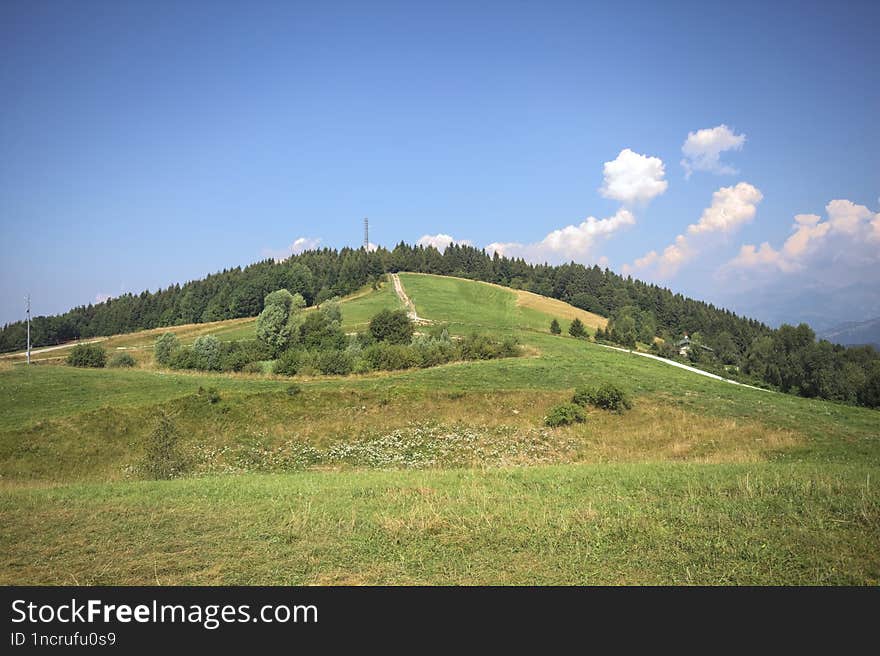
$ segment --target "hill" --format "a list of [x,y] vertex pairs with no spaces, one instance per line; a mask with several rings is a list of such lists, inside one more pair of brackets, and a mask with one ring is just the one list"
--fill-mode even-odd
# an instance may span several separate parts
[[834,343],[848,346],[871,345],[880,351],[880,317],[868,320],[856,322],[846,322],[818,333],[820,337]]
[[[880,493],[873,483],[880,473],[877,411],[738,387],[548,330],[550,319],[581,311],[493,285],[454,278],[405,273],[399,276],[420,317],[447,324],[455,335],[477,330],[517,337],[527,356],[349,376],[282,376],[168,371],[153,367],[147,347],[135,369],[80,369],[48,363],[30,367],[6,364],[0,372],[0,583],[233,584],[383,583],[510,584],[533,583],[825,583],[876,584],[880,579]],[[570,400],[575,386],[615,383],[631,395],[635,407],[621,415],[591,408],[585,423],[549,429],[542,420],[552,406]],[[162,414],[173,419],[188,466],[187,475],[172,481],[149,481],[139,467],[157,421]],[[345,300],[342,321],[354,329],[380,309],[401,307],[389,284]],[[244,334],[246,323],[216,324],[229,335]],[[141,334],[131,344],[146,347],[153,335]],[[216,388],[216,399],[199,391]]]

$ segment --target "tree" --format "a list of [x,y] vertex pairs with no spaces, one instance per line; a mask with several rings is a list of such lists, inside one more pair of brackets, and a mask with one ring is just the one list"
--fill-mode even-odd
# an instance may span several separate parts
[[196,368],[204,370],[212,370],[216,371],[220,370],[220,363],[221,349],[219,339],[213,335],[204,335],[197,338],[193,344],[192,349],[193,356]]
[[553,318],[550,324],[550,332],[555,335],[561,335],[561,328],[559,323],[557,319]]
[[275,355],[284,350],[289,343],[292,335],[298,328],[299,322],[299,314],[306,304],[304,298],[300,293],[292,294],[286,289],[279,289],[266,295],[264,302],[264,309],[259,315],[256,322],[256,337],[268,346]]
[[266,306],[257,318],[256,325],[256,337],[271,348],[274,353],[282,351],[290,341],[290,329],[288,324],[289,312],[282,304],[272,304]]
[[406,344],[410,343],[414,331],[414,327],[412,322],[404,311],[400,310],[393,311],[386,309],[376,314],[371,320],[369,326],[370,333],[378,341],[386,341],[393,344]]
[[587,334],[585,328],[582,322],[579,318],[575,318],[572,322],[569,327],[569,333],[572,337],[579,338],[584,338]]
[[179,346],[179,341],[176,335],[172,333],[165,333],[155,340],[154,357],[157,364],[166,366],[170,363],[173,353]]

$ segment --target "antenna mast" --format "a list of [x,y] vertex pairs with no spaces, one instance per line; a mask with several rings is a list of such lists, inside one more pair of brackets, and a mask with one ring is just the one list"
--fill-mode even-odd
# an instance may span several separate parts
[[27,300],[27,364],[30,365],[31,355],[30,325],[31,313],[30,300],[30,296],[28,293]]
[[365,251],[369,251],[369,239],[368,222],[368,218],[364,217],[364,239],[363,246]]

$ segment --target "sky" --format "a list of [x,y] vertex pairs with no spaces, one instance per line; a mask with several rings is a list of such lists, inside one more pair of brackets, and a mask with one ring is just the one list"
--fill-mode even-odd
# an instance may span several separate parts
[[24,298],[30,293],[34,314],[52,314],[126,292],[153,290],[228,268],[313,247],[360,246],[363,216],[370,218],[371,242],[389,247],[402,240],[443,246],[454,240],[537,262],[598,264],[773,323],[807,320],[817,327],[880,316],[880,2],[652,2],[346,3],[5,1],[0,11],[0,323],[23,318]]

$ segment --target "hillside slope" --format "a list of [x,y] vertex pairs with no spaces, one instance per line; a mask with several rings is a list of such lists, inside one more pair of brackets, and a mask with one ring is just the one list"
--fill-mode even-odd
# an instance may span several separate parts
[[[418,312],[460,334],[475,330],[517,337],[527,356],[360,375],[305,377],[160,371],[146,364],[131,370],[87,370],[49,364],[0,368],[0,522],[0,583],[210,584],[411,583],[482,584],[561,583],[877,583],[880,579],[880,513],[878,412],[738,387],[547,330],[550,318],[565,309],[554,305],[550,313],[518,301],[513,291],[467,280],[400,273]],[[633,397],[634,407],[621,415],[590,409],[585,423],[548,430],[542,420],[552,406],[569,400],[576,385],[619,384]],[[172,416],[187,463],[186,477],[173,481],[147,481],[140,465],[160,415]],[[388,284],[343,303],[343,320],[349,328],[362,326],[377,309],[400,306]],[[217,388],[215,403],[199,389]]]

